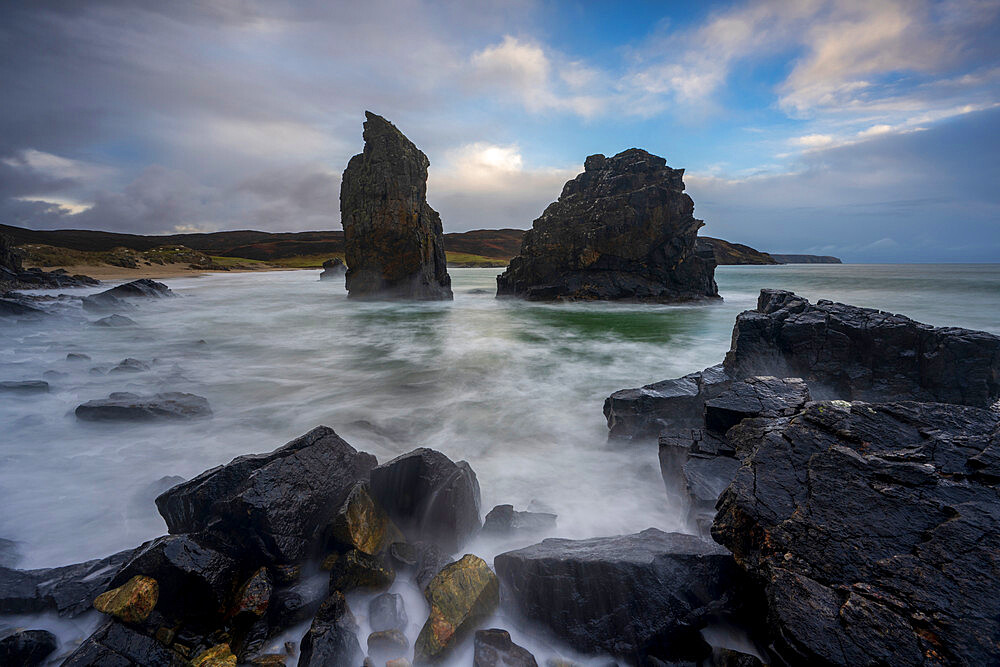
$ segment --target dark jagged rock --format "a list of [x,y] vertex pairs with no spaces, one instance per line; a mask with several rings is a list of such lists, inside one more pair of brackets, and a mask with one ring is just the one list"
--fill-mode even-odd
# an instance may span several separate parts
[[360,665],[365,656],[357,639],[358,626],[343,594],[335,591],[321,606],[308,631],[302,640],[299,662],[300,667],[324,667],[330,665]]
[[155,579],[159,585],[159,599],[155,608],[170,620],[181,620],[208,628],[214,627],[232,606],[236,592],[247,566],[214,548],[198,541],[189,535],[168,535],[148,542],[136,550],[135,554],[113,577],[110,588],[120,587],[138,574]]
[[343,173],[340,200],[347,266],[346,285],[350,298],[390,298],[428,300],[452,299],[451,280],[447,270],[440,216],[426,203],[427,157],[393,125],[383,118],[367,111],[364,126],[365,150],[351,159]]
[[328,530],[329,535],[326,542],[342,551],[356,549],[371,555],[383,552],[391,543],[402,539],[402,535],[382,508],[370,495],[368,481],[358,483],[349,493],[334,517]]
[[0,235],[0,291],[11,289],[36,289],[81,287],[97,285],[101,282],[87,276],[79,275],[71,275],[63,270],[59,270],[48,272],[38,268],[24,269],[22,265],[23,254],[14,245],[14,241],[6,235]]
[[76,418],[86,421],[150,421],[164,419],[193,419],[211,416],[212,412],[206,399],[197,395],[177,392],[168,392],[145,396],[127,392],[114,392],[106,399],[96,399],[80,405],[75,410]]
[[495,612],[499,602],[499,583],[497,577],[483,560],[473,554],[467,554],[459,560],[449,565],[435,576],[424,593],[430,607],[429,617],[421,629],[414,646],[414,663],[419,664],[435,664],[447,659],[455,647],[481,623]]
[[475,634],[473,667],[538,667],[535,659],[530,652],[514,643],[506,630],[498,629],[479,630]]
[[811,400],[810,392],[805,382],[798,378],[780,378],[765,376],[747,378],[741,381],[732,383],[731,387],[714,398],[705,401],[705,428],[720,434],[725,434],[728,429],[747,418],[786,416],[792,415]]
[[346,274],[347,270],[347,267],[342,259],[338,258],[332,258],[322,263],[323,270],[320,275],[320,280],[327,280],[337,278]]
[[466,461],[453,462],[442,453],[426,448],[419,448],[373,469],[370,478],[370,493],[407,537],[412,540],[426,540],[436,543],[448,554],[458,550],[466,540],[481,528],[480,509],[480,488],[475,474]]
[[331,570],[330,583],[330,589],[348,593],[356,590],[375,591],[385,590],[391,586],[395,578],[395,573],[387,564],[383,557],[369,554],[353,549],[338,559]]
[[268,617],[271,627],[286,628],[311,618],[327,596],[329,588],[329,582],[327,578],[317,577],[294,583],[290,586],[275,591],[268,609]]
[[701,428],[704,424],[704,409],[705,401],[715,397],[730,387],[733,379],[720,364],[681,378],[663,381],[639,388],[619,390],[605,400],[604,412],[610,431],[609,437],[627,439],[655,438],[663,428]]
[[118,311],[124,311],[135,310],[136,306],[125,300],[107,292],[103,292],[98,294],[87,296],[81,298],[81,306],[86,311],[94,313],[112,313]]
[[369,622],[373,631],[400,630],[405,630],[408,620],[402,596],[397,594],[384,593],[375,597],[370,601],[368,610],[369,614]]
[[174,296],[174,294],[165,284],[149,279],[139,279],[115,287],[93,296],[98,299],[108,296],[118,298],[161,298]]
[[484,534],[496,536],[509,536],[517,534],[532,534],[554,530],[556,526],[557,515],[549,513],[525,511],[515,511],[512,505],[497,505],[486,515],[482,530]]
[[697,231],[704,223],[693,217],[694,203],[684,191],[683,170],[670,169],[664,159],[634,147],[610,158],[598,154],[587,157],[584,172],[565,184],[558,201],[550,204],[525,235],[520,251],[498,280],[498,296],[515,296],[535,300],[572,299],[630,300],[664,302],[719,297],[714,277],[715,261],[711,249],[698,252],[696,247]]
[[0,301],[0,316],[7,317],[37,318],[46,315],[46,311],[31,304],[17,294],[8,292],[4,294]]
[[142,372],[150,370],[150,365],[138,359],[130,358],[126,358],[110,369],[108,373],[129,373]]
[[396,542],[390,545],[389,554],[392,560],[399,568],[412,571],[415,582],[420,590],[425,591],[431,580],[446,566],[453,561],[437,546],[431,543],[418,541],[409,543],[405,542]]
[[754,597],[748,593],[745,577],[730,555],[718,545],[698,537],[649,529],[638,534],[582,540],[547,539],[538,544],[496,556],[495,565],[504,589],[504,601],[529,621],[537,622],[580,651],[605,652],[635,660],[653,656],[663,659],[703,659],[710,650],[698,631],[710,617],[737,615],[739,606]]
[[93,325],[104,327],[127,327],[136,326],[136,322],[130,318],[117,314],[112,314],[112,315],[102,318],[93,322]]
[[88,361],[92,359],[89,355],[80,353],[68,353],[65,360],[75,362],[84,361]]
[[329,524],[355,484],[367,476],[376,463],[374,456],[354,449],[330,428],[321,426],[270,453],[238,457],[228,464],[214,468],[168,491],[155,500],[171,533],[205,532],[257,554],[269,563],[293,563],[311,555],[318,542],[320,530]]
[[810,404],[797,416],[747,420],[729,432],[744,463],[722,496],[712,532],[715,539],[731,550],[739,563],[766,587],[773,653],[786,664],[978,665],[996,662],[1000,632],[1000,597],[990,593],[1000,577],[1000,490],[1000,416],[995,411],[956,405],[909,403],[867,404],[836,401]]
[[0,382],[0,393],[19,394],[27,394],[48,393],[50,388],[48,382],[42,381],[35,380],[31,381],[4,381]]
[[131,557],[133,550],[127,550],[104,558],[66,566],[29,570],[17,570],[0,567],[0,613],[7,614],[35,613],[54,610],[63,616],[76,616],[90,609],[93,599],[105,590],[118,568]]
[[103,626],[86,640],[62,663],[62,667],[147,667],[153,665],[160,667],[188,667],[189,663],[180,655],[154,639],[117,621],[111,621]]
[[42,664],[48,656],[54,652],[58,646],[57,638],[50,632],[43,630],[25,630],[15,632],[0,640],[0,665],[6,665],[24,667],[35,667]]
[[725,360],[725,369],[735,376],[766,375],[804,378],[814,398],[877,401],[912,400],[988,407],[1000,397],[1000,336],[966,329],[933,327],[899,315],[821,300],[814,304],[788,291],[762,289],[756,310],[739,314],[734,330],[732,347]]

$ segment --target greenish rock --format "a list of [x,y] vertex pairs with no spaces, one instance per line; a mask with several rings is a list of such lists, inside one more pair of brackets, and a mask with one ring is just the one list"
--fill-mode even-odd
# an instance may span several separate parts
[[357,549],[353,549],[336,561],[331,571],[330,582],[331,591],[340,591],[345,593],[356,590],[380,591],[390,588],[395,578],[395,572],[385,562],[383,558],[365,553]]
[[372,632],[367,639],[368,653],[373,660],[380,661],[405,657],[410,649],[409,641],[403,633],[395,629]]
[[237,663],[237,658],[232,652],[229,644],[219,644],[208,649],[200,653],[190,661],[190,667],[236,667]]
[[94,608],[101,612],[114,616],[127,623],[140,623],[148,617],[157,603],[159,595],[159,586],[156,580],[148,576],[136,575],[121,586],[108,591],[98,596],[94,601]]
[[474,630],[477,625],[493,614],[499,604],[499,581],[485,561],[475,555],[467,554],[462,559],[447,566],[432,579],[424,594],[431,607],[429,617],[420,632],[415,645],[415,663],[419,665],[440,663],[449,655],[453,648]]
[[353,488],[339,510],[332,523],[333,538],[341,545],[372,555],[382,552],[392,543],[403,539],[402,534],[379,504],[370,496],[368,482],[361,482]]

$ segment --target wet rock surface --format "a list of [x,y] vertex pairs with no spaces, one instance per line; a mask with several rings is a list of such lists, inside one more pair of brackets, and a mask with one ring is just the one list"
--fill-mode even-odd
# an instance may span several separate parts
[[165,284],[149,279],[139,279],[115,287],[93,296],[99,300],[107,295],[118,299],[127,298],[162,298],[175,296],[173,292]]
[[909,403],[878,404],[828,402],[811,404],[794,417],[747,420],[729,433],[744,463],[723,495],[711,533],[766,590],[773,654],[789,664],[836,664],[951,665],[986,664],[996,660],[1000,631],[1000,599],[988,592],[1000,578],[996,554],[1000,552],[1000,456],[1000,416],[994,411],[954,405]]
[[85,421],[153,421],[161,419],[192,419],[208,417],[212,414],[207,399],[193,394],[177,392],[167,392],[144,396],[128,392],[113,392],[105,399],[98,399],[86,402],[76,408],[75,414],[78,419]]
[[393,125],[381,117],[367,111],[364,126],[365,150],[351,159],[343,173],[340,200],[345,239],[346,283],[350,298],[386,298],[428,300],[452,299],[451,280],[447,270],[440,216],[426,202],[428,158]]
[[400,630],[405,630],[408,620],[402,595],[385,593],[375,597],[370,601],[368,609],[369,622],[373,631]]
[[566,183],[558,200],[547,207],[525,235],[520,251],[498,280],[498,296],[515,296],[535,300],[573,299],[628,300],[662,302],[718,297],[714,276],[715,260],[711,250],[697,251],[697,230],[705,223],[693,217],[694,203],[684,191],[683,170],[670,169],[664,159],[634,147],[610,158],[597,154],[586,158],[585,171]]
[[537,662],[530,652],[514,643],[506,630],[496,629],[479,630],[475,634],[473,667],[537,667]]
[[933,327],[896,314],[821,300],[814,304],[788,291],[762,289],[756,310],[740,313],[734,327],[732,347],[723,365],[734,376],[767,375],[804,378],[815,399],[883,401],[913,400],[988,407],[1000,397],[1000,335],[951,327]]
[[686,659],[701,660],[711,651],[698,631],[713,617],[734,618],[754,599],[745,576],[725,548],[695,536],[649,529],[638,534],[582,540],[547,539],[538,544],[496,556],[495,565],[503,587],[505,603],[527,620],[538,623],[580,651],[604,652],[634,660],[645,660],[649,655],[665,660]]
[[157,640],[139,631],[117,621],[111,621],[99,629],[86,640],[62,663],[62,667],[90,667],[107,665],[117,667],[146,667],[153,665],[168,667],[189,667],[189,663],[179,654],[164,646]]
[[446,554],[458,551],[467,539],[480,530],[480,489],[475,473],[465,461],[454,462],[439,452],[425,448],[420,448],[372,469],[370,476],[370,494],[410,540],[426,540],[437,544]]
[[268,454],[240,456],[225,466],[217,467],[173,488],[157,498],[156,503],[171,533],[204,533],[230,543],[270,563],[292,563],[313,554],[322,528],[330,524],[339,508],[355,485],[367,476],[376,463],[375,456],[356,450],[328,427],[319,427]]
[[526,511],[516,511],[512,505],[506,504],[494,507],[485,517],[482,530],[483,534],[499,537],[508,537],[514,535],[527,535],[541,533],[556,529],[557,515],[551,513]]
[[299,665],[303,667],[321,667],[329,665],[360,665],[365,657],[357,638],[358,626],[342,593],[334,592],[322,605],[302,641]]

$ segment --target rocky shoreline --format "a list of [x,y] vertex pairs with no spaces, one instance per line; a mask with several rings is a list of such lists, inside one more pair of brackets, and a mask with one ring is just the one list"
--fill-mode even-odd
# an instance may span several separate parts
[[[739,315],[724,363],[679,379],[615,393],[605,404],[611,447],[641,447],[656,440],[669,499],[687,509],[689,533],[644,532],[579,540],[555,539],[557,516],[499,505],[483,516],[477,474],[468,464],[423,447],[381,463],[322,425],[270,453],[246,455],[174,485],[155,499],[169,533],[107,558],[42,571],[0,567],[0,617],[47,613],[70,619],[104,618],[80,646],[66,646],[45,630],[23,629],[0,639],[0,662],[16,664],[111,665],[366,665],[445,664],[470,654],[474,665],[567,665],[564,654],[634,665],[891,664],[934,665],[988,664],[998,653],[1000,608],[992,595],[975,595],[1000,579],[996,450],[1000,445],[1000,336],[925,325],[904,317],[826,301],[813,304],[789,292],[763,289],[756,309]],[[116,394],[78,407],[78,419],[193,418],[211,413],[206,401],[195,396]],[[130,299],[170,298],[166,286],[141,280],[86,298],[93,313],[131,312]],[[524,545],[487,560],[468,550],[483,538]],[[537,656],[512,640],[509,630],[542,639]],[[715,640],[718,627],[741,638],[739,648]],[[144,362],[128,358],[114,367],[126,374]]]

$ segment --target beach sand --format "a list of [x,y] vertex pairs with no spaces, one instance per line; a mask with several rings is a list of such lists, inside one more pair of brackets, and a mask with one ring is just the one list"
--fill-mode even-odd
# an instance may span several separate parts
[[[39,267],[46,271],[62,269],[73,275],[80,274],[104,281],[128,281],[146,278],[155,279],[163,279],[181,277],[192,277],[212,273],[231,273],[265,271],[278,271],[297,270],[301,269],[266,266],[259,268],[235,268],[228,271],[214,270],[192,269],[189,264],[182,263],[158,265],[154,264],[133,269],[108,265],[83,265],[51,266]],[[32,268],[26,262],[25,268]],[[309,269],[317,272],[321,269]]]

